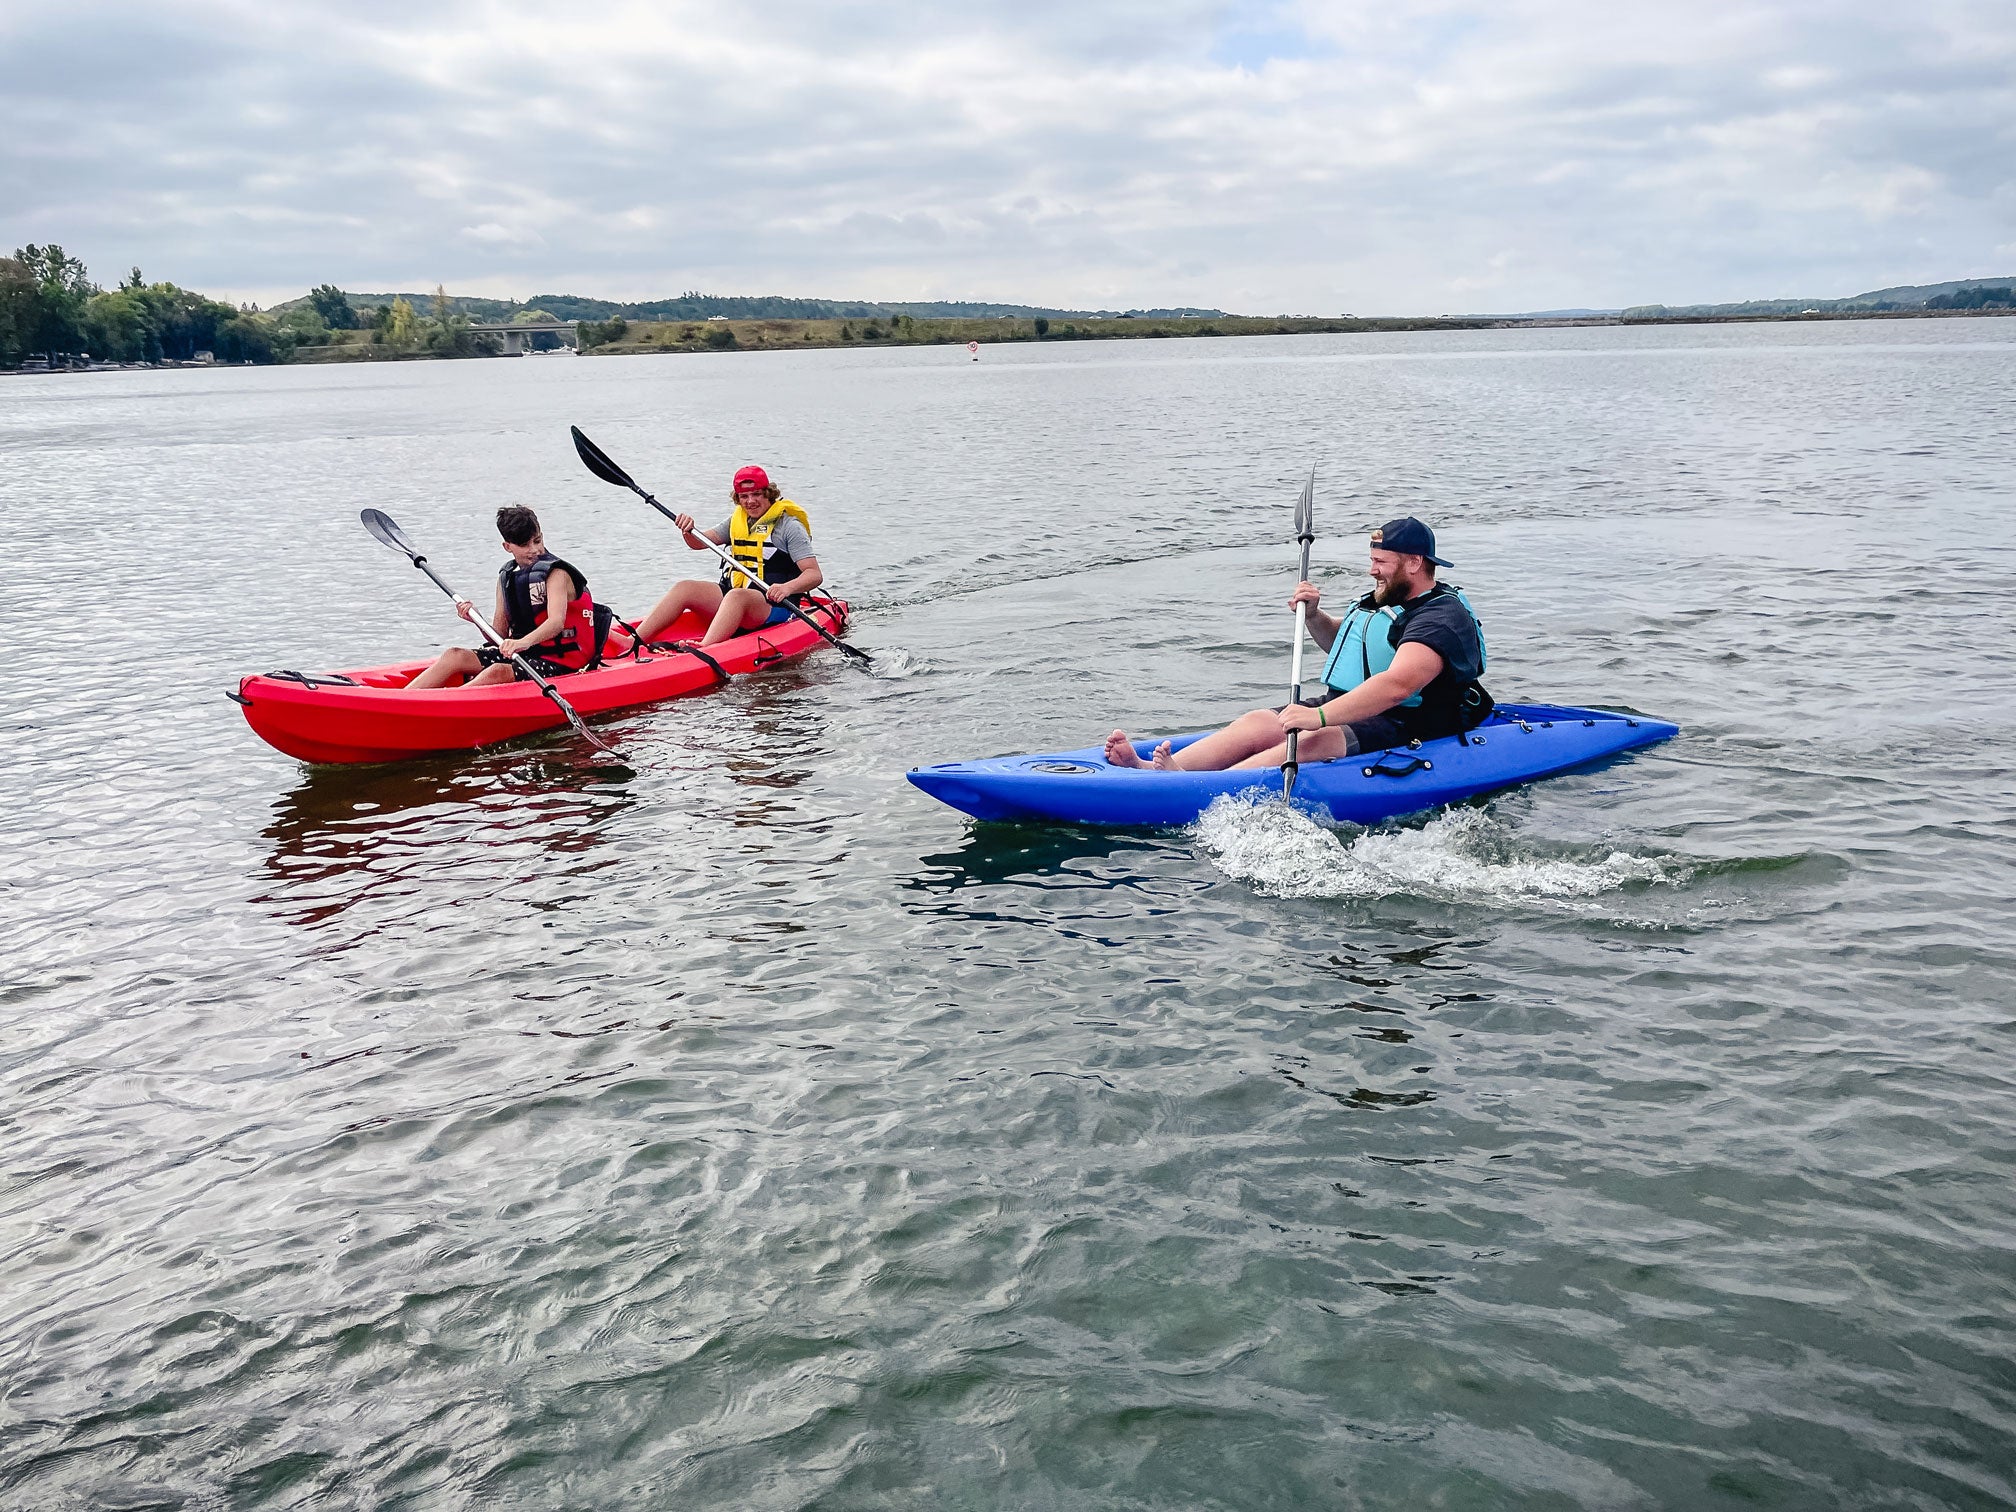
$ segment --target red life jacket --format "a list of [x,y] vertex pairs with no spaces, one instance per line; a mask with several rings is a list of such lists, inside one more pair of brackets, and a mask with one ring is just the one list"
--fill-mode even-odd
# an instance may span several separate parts
[[547,579],[554,569],[564,570],[572,581],[573,591],[561,632],[545,642],[526,648],[526,654],[543,657],[571,668],[585,666],[592,656],[594,606],[585,575],[577,568],[548,552],[525,568],[510,560],[499,571],[499,583],[507,609],[510,636],[516,640],[535,632],[547,616]]

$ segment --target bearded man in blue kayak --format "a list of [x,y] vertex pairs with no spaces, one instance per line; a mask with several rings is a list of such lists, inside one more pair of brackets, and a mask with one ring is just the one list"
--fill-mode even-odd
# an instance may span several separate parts
[[1460,589],[1438,582],[1435,568],[1452,565],[1435,554],[1434,533],[1418,519],[1404,516],[1371,533],[1368,571],[1375,587],[1339,618],[1320,611],[1321,590],[1307,580],[1298,584],[1288,605],[1305,604],[1310,635],[1329,655],[1322,674],[1325,694],[1277,709],[1255,710],[1176,752],[1166,740],[1145,763],[1123,731],[1115,730],[1105,743],[1105,758],[1114,766],[1194,771],[1282,766],[1289,731],[1299,731],[1297,760],[1309,764],[1446,736],[1472,729],[1489,714],[1494,702],[1478,681],[1486,667],[1483,632]]

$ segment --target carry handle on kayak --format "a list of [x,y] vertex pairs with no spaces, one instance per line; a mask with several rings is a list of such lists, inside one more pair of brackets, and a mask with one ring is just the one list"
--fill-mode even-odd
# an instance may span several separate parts
[[[457,605],[458,614],[464,606],[474,610],[474,603],[457,592],[436,573],[390,517],[375,508],[360,511],[360,519],[369,533],[383,544],[402,553]],[[580,715],[522,653],[509,653],[509,660],[522,671],[561,712],[576,732],[596,748],[614,757],[620,754],[592,732]],[[486,640],[501,651],[505,640],[483,615],[472,612],[464,617],[478,628]]]
[[[1368,778],[1379,776],[1398,778],[1407,776],[1418,770],[1433,770],[1433,760],[1417,755],[1406,755],[1389,750],[1381,753],[1374,764],[1362,768],[1363,775]],[[1389,758],[1397,757],[1400,762],[1396,765],[1388,765]]]
[[[578,455],[590,471],[605,482],[631,490],[669,520],[676,521],[676,514],[637,483],[576,426],[570,426],[570,432]],[[873,659],[869,654],[838,639],[796,605],[786,599],[780,605],[812,629],[824,640],[849,656],[865,664],[872,664]],[[695,536],[731,570],[750,577],[746,568],[729,553],[702,533],[695,531]]]

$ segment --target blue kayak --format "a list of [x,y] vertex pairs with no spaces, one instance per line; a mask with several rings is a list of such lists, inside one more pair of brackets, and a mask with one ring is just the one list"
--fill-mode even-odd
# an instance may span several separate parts
[[[1665,721],[1598,710],[1536,704],[1505,704],[1468,735],[1300,766],[1294,796],[1297,803],[1327,809],[1333,821],[1369,825],[1570,770],[1674,737],[1679,727]],[[1065,752],[1010,756],[913,768],[906,775],[916,787],[956,809],[985,820],[1046,820],[1104,825],[1172,826],[1193,823],[1218,796],[1237,793],[1280,793],[1283,779],[1280,769],[1174,772],[1114,767],[1097,747]],[[1134,747],[1145,760],[1159,740],[1141,740]],[[1176,750],[1201,737],[1193,733],[1171,740]]]

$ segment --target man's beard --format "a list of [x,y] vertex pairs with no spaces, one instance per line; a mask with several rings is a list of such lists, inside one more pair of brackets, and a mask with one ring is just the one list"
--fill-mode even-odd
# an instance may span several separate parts
[[1407,597],[1407,585],[1404,580],[1396,577],[1387,581],[1376,583],[1373,595],[1375,605],[1383,606],[1395,603],[1404,603]]

